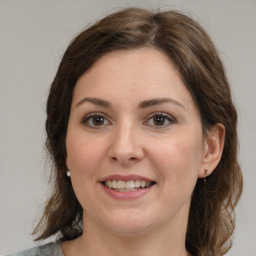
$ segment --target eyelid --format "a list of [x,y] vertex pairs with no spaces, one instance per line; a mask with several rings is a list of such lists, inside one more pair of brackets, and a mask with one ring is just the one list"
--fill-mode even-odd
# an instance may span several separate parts
[[152,117],[156,115],[166,116],[169,117],[174,120],[174,116],[173,118],[172,115],[169,114],[161,111],[159,112],[154,112],[148,115],[148,118]]
[[85,114],[83,118],[83,119],[88,117],[95,116],[103,116],[107,118],[109,118],[107,114],[103,112],[91,112],[86,114]]

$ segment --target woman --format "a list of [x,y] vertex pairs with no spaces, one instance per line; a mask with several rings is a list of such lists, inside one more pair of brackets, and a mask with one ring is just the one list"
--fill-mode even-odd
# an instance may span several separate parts
[[54,163],[55,175],[55,184],[53,193],[47,203],[43,216],[34,232],[39,240],[58,234],[60,238],[56,243],[52,243],[23,252],[16,255],[113,255],[170,255],[181,256],[224,255],[231,246],[231,238],[234,228],[234,209],[240,197],[242,189],[242,175],[237,159],[237,115],[233,104],[229,87],[222,63],[212,42],[204,30],[193,19],[174,11],[159,12],[155,13],[141,9],[129,8],[108,16],[78,35],[70,45],[64,55],[55,78],[52,84],[47,105],[47,146]]

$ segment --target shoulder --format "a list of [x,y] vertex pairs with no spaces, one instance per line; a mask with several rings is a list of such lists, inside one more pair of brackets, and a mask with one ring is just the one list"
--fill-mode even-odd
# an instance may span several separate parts
[[62,250],[61,247],[60,242],[55,242],[57,243],[52,242],[44,245],[42,245],[26,250],[17,253],[6,255],[9,256],[63,256]]

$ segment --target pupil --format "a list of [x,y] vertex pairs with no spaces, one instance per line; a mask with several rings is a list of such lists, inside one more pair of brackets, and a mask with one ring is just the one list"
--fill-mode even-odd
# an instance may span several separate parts
[[154,119],[154,124],[157,125],[163,125],[165,121],[165,118],[161,116],[159,116]]
[[95,117],[93,120],[94,125],[98,126],[103,124],[104,122],[104,118],[102,117]]

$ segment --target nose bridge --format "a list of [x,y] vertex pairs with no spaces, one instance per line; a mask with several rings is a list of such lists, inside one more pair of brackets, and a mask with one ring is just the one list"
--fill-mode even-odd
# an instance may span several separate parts
[[132,145],[133,140],[136,132],[135,129],[135,125],[130,121],[127,120],[123,122],[118,126],[117,125],[116,134],[116,140],[115,138],[116,143],[121,145],[122,147],[122,144],[127,144],[127,143]]
[[143,157],[143,150],[140,144],[139,134],[138,128],[137,128],[135,123],[130,120],[126,119],[127,120],[122,120],[119,125],[116,126],[114,131],[113,133],[112,142],[109,151],[109,156],[110,156],[112,160],[114,160],[118,161],[123,164],[127,164],[132,161],[132,162],[137,161]]

